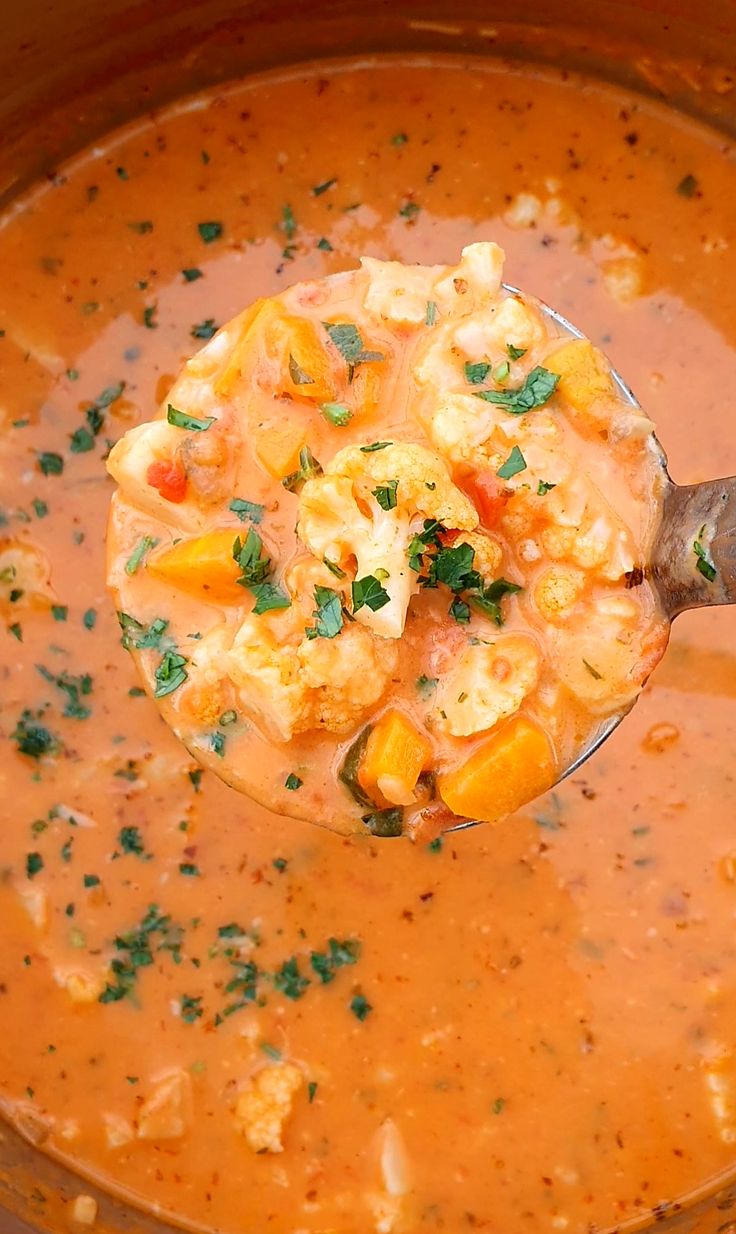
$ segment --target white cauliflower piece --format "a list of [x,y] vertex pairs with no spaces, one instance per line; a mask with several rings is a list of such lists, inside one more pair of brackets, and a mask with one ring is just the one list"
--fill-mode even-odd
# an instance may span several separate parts
[[246,617],[238,631],[231,650],[224,657],[225,670],[238,691],[240,705],[278,741],[288,741],[295,733],[316,729],[347,733],[381,698],[398,664],[398,649],[384,643],[357,623],[346,623],[336,638],[307,638],[305,631],[315,607],[314,588],[317,584],[337,590],[337,581],[318,561],[296,563],[285,580],[294,600],[290,608]]
[[[339,451],[325,469],[324,475],[308,480],[301,493],[297,531],[300,540],[317,556],[349,569],[354,558],[356,580],[371,575],[378,577],[391,599],[375,612],[365,605],[356,614],[356,620],[384,638],[401,638],[410,599],[418,587],[417,574],[409,568],[407,549],[414,533],[421,529],[423,518],[435,518],[449,528],[474,531],[480,521],[473,505],[454,484],[444,461],[423,446],[403,443],[368,452],[355,445]],[[396,505],[385,511],[374,492],[393,488]]]
[[459,264],[437,281],[434,288],[434,297],[441,311],[445,311],[455,316],[468,314],[496,297],[500,291],[505,257],[503,250],[494,242],[478,242],[463,248]]
[[563,429],[553,416],[544,411],[536,411],[533,416],[516,416],[506,413],[501,406],[485,402],[472,395],[456,393],[443,393],[430,407],[425,403],[424,416],[428,434],[434,446],[455,466],[466,464],[478,470],[491,470],[495,473],[508,458],[515,444],[522,451],[526,465],[524,470],[503,483],[506,488],[529,486],[536,489],[538,480],[543,478],[548,484],[558,485],[570,475],[571,465],[567,456]]
[[468,544],[474,550],[473,567],[482,577],[485,584],[489,584],[497,578],[501,569],[503,554],[503,550],[500,543],[496,538],[481,531],[473,531],[462,534],[454,543],[455,548],[461,544]]
[[369,280],[364,302],[367,310],[392,323],[403,325],[418,325],[426,322],[427,302],[433,298],[433,287],[438,276],[446,271],[446,266],[407,266],[402,263],[393,261],[384,262],[365,256],[361,261],[361,266],[368,276]]
[[497,361],[508,359],[507,345],[528,351],[548,337],[538,311],[515,296],[509,296],[497,306],[492,306],[457,326],[454,336],[456,345],[472,360],[490,359]]
[[540,655],[533,640],[526,635],[506,634],[500,636],[492,643],[469,644],[460,656],[454,669],[442,682],[436,700],[436,725],[456,737],[464,737],[488,730],[501,720],[515,713],[538,682],[540,670]]
[[635,698],[641,686],[640,662],[644,654],[641,631],[638,627],[638,611],[635,602],[625,596],[602,597],[588,605],[573,631],[564,626],[550,634],[550,650],[559,680],[594,714],[605,715],[616,711]]
[[248,1086],[238,1097],[235,1109],[235,1124],[237,1129],[245,1138],[250,1148],[257,1153],[266,1152],[277,1153],[283,1151],[282,1136],[287,1119],[291,1113],[294,1097],[303,1085],[304,1077],[299,1067],[289,1061],[266,1065],[253,1076]]
[[107,470],[119,486],[125,498],[145,513],[183,531],[195,533],[206,529],[206,519],[202,512],[192,501],[174,503],[163,498],[157,489],[148,483],[146,478],[150,465],[159,461],[173,458],[182,440],[182,431],[168,424],[167,419],[158,419],[137,426],[127,432],[113,447],[107,460]]

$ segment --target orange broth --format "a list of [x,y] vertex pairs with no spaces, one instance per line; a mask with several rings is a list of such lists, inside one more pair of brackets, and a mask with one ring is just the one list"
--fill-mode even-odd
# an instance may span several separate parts
[[[354,264],[362,253],[408,261],[450,261],[463,245],[492,235],[506,248],[508,277],[579,322],[633,384],[669,451],[674,479],[691,482],[736,469],[728,398],[736,337],[733,155],[722,139],[661,108],[591,82],[451,60],[316,67],[256,80],[145,120],[84,155],[18,204],[1,229],[2,535],[45,553],[52,574],[33,606],[8,592],[3,610],[0,775],[1,1006],[0,1098],[4,1112],[43,1148],[110,1188],[191,1228],[353,1234],[378,1230],[596,1231],[658,1210],[733,1162],[736,1137],[734,783],[730,752],[736,727],[736,680],[728,611],[688,614],[631,717],[584,771],[504,825],[451,836],[431,846],[336,836],[266,813],[197,768],[138,688],[105,587],[103,528],[112,487],[102,458],[110,443],[149,414],[194,346],[192,329],[224,322],[251,299]],[[283,1153],[252,1151],[232,1113],[250,1076],[280,1062],[296,1063],[305,1079],[283,1128]],[[183,1135],[142,1140],[138,1135],[152,1092],[172,1073],[187,1087]],[[404,1165],[393,1191],[382,1166],[388,1127],[400,1139]],[[344,948],[324,982],[325,962],[331,938]],[[205,242],[197,224],[216,220],[223,232]],[[293,238],[282,230],[286,203],[298,224]],[[257,965],[256,996],[248,995],[247,960]],[[335,191],[314,195],[313,187],[335,177]],[[119,398],[99,397],[124,381]]]

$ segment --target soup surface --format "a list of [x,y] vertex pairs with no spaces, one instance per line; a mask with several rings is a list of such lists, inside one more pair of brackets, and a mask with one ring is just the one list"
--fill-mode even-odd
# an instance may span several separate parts
[[104,461],[111,444],[165,396],[188,354],[250,300],[355,264],[359,256],[448,263],[464,245],[493,235],[506,249],[509,280],[553,303],[609,352],[655,420],[679,482],[736,470],[728,389],[736,340],[733,154],[720,139],[646,103],[587,82],[452,60],[335,66],[261,79],[148,120],[62,170],[5,219],[1,237],[2,588],[0,1082],[3,1109],[35,1142],[111,1187],[192,1227],[314,1234],[444,1230],[593,1231],[657,1211],[733,1162],[736,1139],[734,749],[736,678],[729,611],[687,614],[633,714],[584,772],[502,828],[481,828],[427,845],[337,836],[264,812],[195,765],[140,689],[105,587],[104,528],[112,487]]
[[129,431],[112,449],[107,468],[118,482],[108,530],[109,576],[124,637],[167,721],[203,765],[273,810],[346,831],[428,839],[465,818],[496,822],[552,786],[609,717],[629,707],[664,648],[668,631],[642,569],[659,511],[662,470],[651,421],[618,392],[604,357],[587,340],[562,338],[557,323],[535,304],[502,289],[503,253],[492,241],[466,246],[457,265],[408,265],[365,258],[357,271],[294,285],[282,297],[256,300],[192,357],[166,396],[157,417]]

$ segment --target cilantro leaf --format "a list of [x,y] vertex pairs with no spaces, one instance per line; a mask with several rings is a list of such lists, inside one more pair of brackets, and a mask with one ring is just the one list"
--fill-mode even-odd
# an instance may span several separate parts
[[387,482],[385,486],[380,486],[373,490],[372,493],[381,508],[386,512],[397,507],[397,494],[398,480],[394,479]]
[[314,592],[317,608],[312,614],[315,619],[315,626],[307,627],[305,632],[308,638],[312,639],[322,637],[330,639],[335,638],[343,628],[342,597],[332,589],[319,585],[315,585]]
[[188,674],[184,666],[188,663],[188,659],[172,649],[165,651],[159,664],[155,671],[156,686],[153,695],[158,698],[164,697],[172,693],[188,679]]
[[314,378],[301,368],[290,352],[288,362],[289,372],[292,382],[296,385],[305,385],[314,384]]
[[205,244],[209,244],[220,238],[223,233],[223,226],[221,222],[215,221],[206,221],[198,223],[197,228],[200,237]]
[[245,499],[233,498],[229,505],[230,511],[236,514],[241,522],[249,521],[255,524],[259,524],[262,520],[265,508],[264,505],[252,502]]
[[251,592],[256,602],[252,611],[256,615],[272,610],[285,609],[291,607],[291,599],[278,586],[270,582],[266,582],[249,587]]
[[537,487],[537,495],[541,496],[544,495],[556,487],[556,484],[547,482],[540,480]]
[[519,447],[514,445],[508,458],[497,471],[496,474],[499,478],[505,479],[509,479],[525,470],[527,466],[526,461]]
[[505,406],[511,414],[523,414],[545,404],[553,394],[560,380],[559,375],[537,365],[527,376],[521,386],[516,389],[499,391],[485,390],[476,392],[475,396],[488,402]]
[[332,323],[322,322],[324,327],[333,343],[347,363],[349,380],[352,380],[354,370],[357,365],[371,361],[384,361],[384,355],[377,351],[365,350],[360,332],[353,323]]
[[351,584],[353,613],[358,612],[362,607],[367,606],[375,613],[391,601],[389,594],[384,588],[378,578],[373,575],[369,575],[355,581]]
[[464,371],[465,379],[469,384],[480,385],[485,381],[490,371],[491,367],[489,363],[481,361],[482,362],[466,362],[464,366]]
[[527,352],[528,348],[521,348],[511,344],[507,344],[507,353],[510,359],[514,361],[521,359]]
[[715,566],[709,556],[701,541],[706,529],[705,523],[699,532],[699,538],[694,541],[693,546],[693,550],[696,556],[696,568],[701,575],[709,582],[713,582],[718,574]]
[[190,331],[190,336],[196,339],[209,340],[214,336],[218,329],[214,318],[207,318],[193,326]]

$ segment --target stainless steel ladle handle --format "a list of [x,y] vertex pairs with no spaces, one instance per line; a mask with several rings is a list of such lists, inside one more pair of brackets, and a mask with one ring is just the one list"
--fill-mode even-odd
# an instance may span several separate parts
[[687,486],[675,485],[668,477],[663,497],[661,519],[651,552],[648,574],[655,585],[667,616],[672,619],[684,610],[698,607],[736,603],[736,476]]

